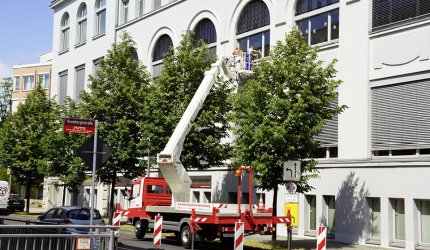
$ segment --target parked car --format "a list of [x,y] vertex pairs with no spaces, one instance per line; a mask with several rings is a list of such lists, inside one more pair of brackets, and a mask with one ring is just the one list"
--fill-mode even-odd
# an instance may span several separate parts
[[[37,219],[35,223],[44,224],[42,223],[53,224],[76,225],[90,225],[90,208],[85,207],[71,206],[61,206],[59,207],[55,207],[50,209]],[[95,209],[94,208],[93,225],[105,225],[104,221],[101,216],[99,210]],[[64,231],[72,233],[85,233],[89,232],[89,229],[77,228],[68,228]]]
[[24,211],[25,204],[25,200],[24,199],[21,195],[17,194],[10,194],[8,202],[8,209],[9,211],[13,211],[17,210],[22,212],[23,211]]

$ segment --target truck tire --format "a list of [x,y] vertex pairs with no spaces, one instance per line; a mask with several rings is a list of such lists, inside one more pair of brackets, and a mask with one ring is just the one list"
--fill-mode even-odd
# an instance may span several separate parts
[[134,231],[135,233],[135,237],[139,239],[143,239],[145,235],[146,231],[146,228],[143,227],[145,227],[142,222],[142,219],[141,221],[140,219],[135,222]]
[[187,249],[189,249],[191,246],[191,239],[192,241],[191,235],[191,231],[190,226],[186,224],[181,228],[180,235],[180,241],[182,245],[183,246]]

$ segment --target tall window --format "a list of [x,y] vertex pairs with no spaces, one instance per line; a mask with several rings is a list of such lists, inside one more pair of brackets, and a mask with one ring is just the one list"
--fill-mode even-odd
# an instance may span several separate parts
[[[339,38],[339,0],[322,0],[318,1],[298,0],[296,7],[296,15],[295,19],[299,30],[309,44],[313,45],[335,40]],[[319,9],[324,7],[327,11],[322,12]]]
[[161,0],[153,0],[153,10],[155,10],[161,7]]
[[380,202],[380,198],[367,198],[367,200],[369,207],[371,211],[370,216],[371,214],[371,238],[379,238],[380,236],[381,222],[381,213]]
[[194,30],[196,36],[196,40],[201,40],[205,42],[208,46],[211,53],[216,54],[216,48],[217,36],[215,27],[211,20],[205,18],[198,23]]
[[137,11],[138,17],[143,16],[144,12],[144,0],[137,0]]
[[38,74],[38,84],[41,84],[42,88],[47,89],[49,88],[49,79],[50,81],[49,73],[45,73],[41,74]]
[[323,196],[326,206],[327,223],[327,227],[328,233],[333,235],[335,232],[335,196]]
[[81,4],[78,11],[77,20],[77,44],[82,43],[86,41],[87,25],[87,8],[85,3],[81,3]]
[[23,90],[30,90],[34,89],[34,75],[27,75],[23,77],[23,79],[24,85]]
[[64,106],[66,98],[67,94],[67,88],[68,76],[68,72],[67,70],[59,73],[59,104]]
[[163,62],[162,62],[164,54],[169,52],[170,48],[174,46],[173,45],[171,38],[167,35],[162,35],[157,41],[154,48],[152,56],[153,76],[154,77],[156,77],[160,75],[163,68]]
[[405,240],[405,206],[404,199],[391,199],[394,215],[394,239],[399,240]]
[[61,21],[61,37],[60,41],[61,41],[60,47],[60,51],[63,51],[69,49],[69,38],[70,26],[69,19],[69,15],[66,11],[66,13],[64,13],[62,18]]
[[102,34],[106,32],[106,0],[97,0],[96,3],[95,10],[96,8],[96,35]]
[[75,99],[78,103],[81,101],[80,98],[81,91],[83,91],[85,86],[85,65],[81,65],[75,68],[75,77],[76,81],[75,84],[76,88],[75,93]]
[[430,2],[427,0],[373,0],[373,15],[372,22],[373,30],[377,29],[381,29],[393,26],[400,24],[405,21],[412,20],[416,20],[422,18],[428,17],[428,14],[430,14]]
[[251,47],[252,49],[258,53],[257,57],[265,56],[269,55],[270,45],[270,33],[269,29],[270,21],[270,14],[268,9],[265,3],[261,0],[253,0],[246,5],[241,14],[238,22],[236,35],[239,49],[245,52],[249,51]]
[[19,91],[20,87],[20,76],[14,76],[14,78],[13,91]]
[[316,196],[314,195],[306,195],[307,208],[308,212],[308,219],[307,217],[308,225],[307,230],[316,230],[317,225],[316,216]]
[[419,205],[421,229],[421,238],[420,242],[423,243],[430,244],[430,200],[421,200]]
[[120,7],[119,24],[126,24],[124,23],[128,22],[129,14],[129,0],[120,0]]

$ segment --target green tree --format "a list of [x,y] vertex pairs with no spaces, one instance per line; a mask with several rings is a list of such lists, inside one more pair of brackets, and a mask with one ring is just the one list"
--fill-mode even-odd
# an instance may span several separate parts
[[11,107],[12,85],[13,83],[12,78],[8,77],[4,78],[3,78],[2,82],[0,82],[0,124],[11,112]]
[[44,175],[49,159],[47,153],[45,152],[43,143],[47,143],[44,138],[51,128],[50,126],[56,119],[55,112],[52,112],[55,103],[47,98],[45,91],[39,84],[27,97],[26,103],[18,105],[17,112],[7,117],[0,131],[0,157],[1,161],[11,168],[13,174],[16,178],[18,182],[26,186],[26,195],[27,202],[26,211],[29,212],[29,205],[30,191],[32,187],[38,187],[43,181]]
[[[216,61],[216,56],[210,53],[207,47],[203,42],[195,41],[193,33],[188,31],[183,37],[177,48],[164,55],[163,63],[164,67],[160,76],[156,78],[146,105],[151,112],[150,123],[143,124],[145,134],[142,143],[147,145],[149,137],[151,144],[151,156],[162,151],[204,77],[204,72],[210,68],[211,64]],[[203,105],[190,131],[185,140],[181,160],[186,168],[204,169],[210,166],[222,165],[223,161],[230,158],[230,147],[228,143],[221,144],[221,139],[228,137],[229,124],[227,115],[231,108],[229,100],[232,92],[229,82],[218,79],[212,88]]]
[[[274,190],[273,208],[276,215],[277,191],[278,185],[285,185],[283,178],[283,163],[290,160],[302,160],[302,179],[298,186],[298,192],[306,192],[313,188],[306,182],[317,175],[315,167],[316,163],[312,157],[319,144],[315,137],[323,129],[325,122],[341,112],[346,107],[330,108],[330,104],[337,98],[336,89],[342,81],[334,79],[336,72],[334,68],[334,61],[325,67],[317,57],[317,48],[310,47],[297,30],[293,30],[283,41],[279,41],[272,49],[269,57],[262,61],[260,65],[255,68],[253,78],[242,87],[240,93],[234,96],[233,103],[232,121],[237,125],[235,132],[238,136],[234,144],[234,160],[235,164],[252,165],[256,170],[260,187],[265,190]],[[271,239],[276,241],[276,233]]]
[[121,173],[126,177],[134,177],[141,171],[135,167],[138,162],[138,157],[142,156],[141,150],[138,146],[142,138],[141,131],[140,122],[147,120],[143,104],[151,79],[145,68],[140,61],[136,59],[136,47],[131,37],[126,33],[121,34],[121,41],[112,45],[106,56],[100,63],[100,70],[97,71],[96,77],[89,76],[89,85],[90,92],[82,92],[81,97],[82,101],[81,108],[88,118],[97,119],[99,123],[98,131],[101,138],[112,150],[112,156],[107,163],[97,170],[97,177],[100,182],[107,184],[111,184],[111,193],[109,219],[110,223],[112,218],[114,190],[118,172]]
[[79,189],[86,177],[86,168],[80,157],[75,154],[74,151],[81,146],[86,138],[84,135],[64,133],[63,130],[64,119],[67,117],[81,117],[76,103],[68,97],[66,99],[65,105],[56,105],[54,109],[56,119],[51,121],[50,127],[52,127],[43,139],[44,141],[42,144],[49,157],[49,161],[45,173],[46,176],[55,177],[59,177],[64,186],[63,192],[62,205],[65,203],[65,192],[67,188],[71,192],[78,193]]

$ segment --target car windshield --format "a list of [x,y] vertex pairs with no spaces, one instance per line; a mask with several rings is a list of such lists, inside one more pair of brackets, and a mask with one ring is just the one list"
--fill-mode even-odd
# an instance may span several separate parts
[[[90,220],[90,210],[88,209],[77,209],[73,210],[70,210],[68,213],[68,218],[78,220]],[[102,219],[98,210],[94,210],[94,214],[93,219]]]
[[18,200],[22,199],[20,195],[16,194],[11,194],[9,198],[10,199]]

